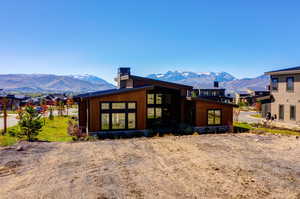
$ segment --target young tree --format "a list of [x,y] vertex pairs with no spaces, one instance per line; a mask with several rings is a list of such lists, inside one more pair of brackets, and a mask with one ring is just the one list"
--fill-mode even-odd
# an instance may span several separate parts
[[37,111],[35,110],[33,106],[26,106],[24,112],[23,110],[20,114],[20,119],[19,123],[21,130],[17,135],[19,137],[26,137],[28,141],[33,141],[39,133],[41,130],[43,126],[43,122],[41,118],[41,114]]

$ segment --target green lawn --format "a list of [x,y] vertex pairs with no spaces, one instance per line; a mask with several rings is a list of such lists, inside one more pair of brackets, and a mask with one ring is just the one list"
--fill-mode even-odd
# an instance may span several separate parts
[[295,135],[300,136],[300,132],[295,131],[291,130],[287,130],[277,129],[263,128],[261,127],[256,129],[259,130],[269,133],[275,134],[288,135]]
[[43,127],[42,132],[40,132],[38,136],[37,135],[38,140],[44,141],[57,142],[65,142],[72,141],[72,137],[67,134],[67,129],[68,123],[67,123],[69,119],[66,117],[55,117],[54,120],[52,120],[46,119],[46,125]]
[[262,118],[261,114],[255,114],[251,115],[251,117],[260,118]]
[[[68,118],[66,117],[56,117],[52,120],[46,119],[46,124],[42,129],[42,130],[37,137],[39,141],[59,142],[67,142],[72,141],[72,137],[67,134],[67,126]],[[8,134],[4,135],[5,136],[0,135],[0,146],[7,146],[15,144],[20,139],[13,137]],[[16,126],[8,128],[8,131],[18,131],[20,130],[18,126]]]
[[239,128],[250,130],[253,128],[250,124],[243,122],[234,122],[234,127]]

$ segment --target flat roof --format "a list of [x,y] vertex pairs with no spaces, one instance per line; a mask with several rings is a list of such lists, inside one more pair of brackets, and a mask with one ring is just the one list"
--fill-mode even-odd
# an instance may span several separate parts
[[279,74],[277,75],[284,74],[299,73],[300,73],[300,66],[295,66],[297,67],[293,67],[284,69],[277,70],[266,72],[264,73],[267,75],[274,75]]
[[108,95],[117,94],[123,93],[130,92],[138,90],[153,88],[155,86],[151,86],[151,85],[149,86],[144,86],[132,88],[115,89],[111,89],[107,90],[92,92],[88,93],[80,94],[74,97],[75,98],[86,98],[99,97]]
[[154,79],[150,78],[137,76],[133,75],[129,75],[135,79],[143,79],[151,81],[154,81],[159,83],[159,82],[167,84],[172,85],[179,87],[183,87],[185,88],[192,89],[193,87],[188,85],[180,84],[166,81]]

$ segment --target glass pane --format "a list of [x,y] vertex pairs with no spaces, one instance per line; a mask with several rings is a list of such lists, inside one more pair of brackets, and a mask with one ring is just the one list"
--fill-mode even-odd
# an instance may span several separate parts
[[128,103],[128,109],[136,109],[136,103]]
[[156,104],[162,104],[162,99],[163,95],[161,94],[156,94]]
[[109,103],[101,103],[101,109],[104,110],[108,110],[109,108]]
[[148,108],[147,111],[147,118],[150,119],[154,119],[154,108]]
[[134,113],[128,113],[128,129],[135,129],[136,127],[136,114]]
[[162,116],[162,109],[160,108],[155,108],[155,112],[156,118],[161,118]]
[[287,89],[289,90],[293,90],[293,85],[294,79],[292,77],[288,77],[290,78],[287,78]]
[[102,113],[101,116],[101,129],[104,130],[108,130],[109,128],[109,114],[107,113]]
[[214,123],[214,110],[209,110],[208,113],[208,125],[213,125]]
[[125,129],[125,113],[112,113],[112,129]]
[[124,103],[112,103],[112,109],[125,109],[126,108],[126,104]]
[[221,124],[221,110],[215,110],[215,120],[214,124],[219,125]]
[[154,104],[154,94],[148,94],[147,97],[147,103],[150,104]]

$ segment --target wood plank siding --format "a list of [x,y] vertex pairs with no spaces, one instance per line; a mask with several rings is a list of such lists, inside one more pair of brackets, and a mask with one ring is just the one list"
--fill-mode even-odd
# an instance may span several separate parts
[[217,102],[197,100],[195,105],[196,109],[195,118],[195,126],[207,126],[208,124],[208,110],[213,109],[220,109],[221,111],[221,125],[225,125],[232,126],[233,124],[233,106],[229,104],[228,105],[224,104],[221,104]]
[[99,97],[90,98],[89,101],[90,118],[89,121],[89,131],[92,132],[99,131],[101,130],[100,123],[100,102],[107,102],[105,101],[113,102],[117,102],[132,101],[137,103],[137,125],[137,129],[140,130],[146,129],[146,89],[142,89],[144,90],[140,90],[119,94],[115,94]]

